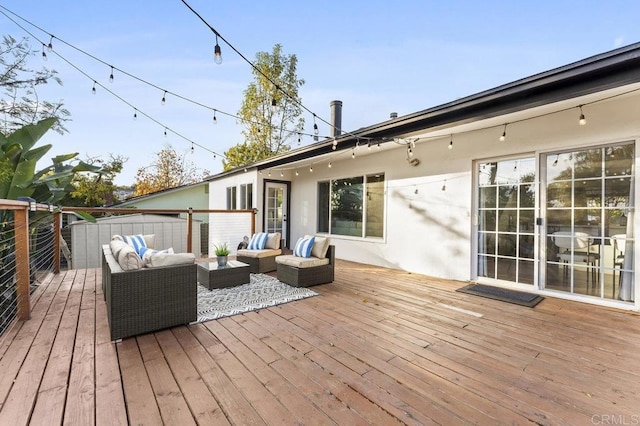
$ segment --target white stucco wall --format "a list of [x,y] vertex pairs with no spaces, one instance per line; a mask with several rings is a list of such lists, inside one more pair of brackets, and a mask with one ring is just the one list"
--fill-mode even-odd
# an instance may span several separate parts
[[[465,280],[472,278],[474,177],[472,173],[474,161],[512,156],[529,155],[537,158],[540,153],[633,140],[640,134],[640,122],[636,118],[639,96],[633,95],[590,105],[584,109],[588,122],[586,126],[577,125],[577,108],[515,123],[508,126],[507,141],[501,142],[497,139],[504,129],[499,125],[485,129],[454,134],[454,149],[448,150],[450,136],[417,142],[413,156],[421,161],[415,168],[406,162],[406,147],[401,146],[393,150],[376,152],[375,147],[368,155],[366,146],[357,149],[355,159],[351,159],[350,151],[331,159],[332,167],[327,167],[329,160],[322,160],[313,165],[313,173],[308,172],[308,166],[300,168],[300,176],[291,178],[291,242],[303,235],[315,233],[317,228],[317,183],[328,178],[342,178],[384,172],[386,184],[386,230],[384,239],[364,239],[331,235],[337,258],[400,269],[448,279]],[[553,106],[530,111],[530,116],[542,115]],[[636,214],[635,229],[640,225]],[[636,201],[640,192],[636,184]],[[636,255],[636,271],[639,266]]]
[[[149,197],[127,203],[127,206],[134,206],[140,209],[186,209],[190,208],[197,209],[208,209],[209,196],[206,192],[208,188],[206,184],[183,188],[174,191],[170,191]],[[202,214],[194,213],[193,218],[202,222],[208,222],[209,218],[207,214]],[[181,217],[186,217],[186,214],[182,214]]]

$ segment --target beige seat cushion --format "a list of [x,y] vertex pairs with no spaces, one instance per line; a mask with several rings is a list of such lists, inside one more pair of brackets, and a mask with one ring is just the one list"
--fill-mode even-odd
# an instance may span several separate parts
[[[311,256],[319,258],[324,258],[328,250],[330,243],[330,239],[327,237],[317,236],[313,236],[315,240],[314,239],[314,244],[311,251]],[[305,235],[304,238],[308,238],[312,237],[312,235]]]
[[315,257],[305,258],[292,255],[284,255],[276,257],[276,263],[294,267],[299,268],[308,268],[330,264],[329,258],[319,258]]
[[262,258],[266,257],[277,256],[282,253],[282,249],[267,249],[259,250],[241,249],[237,251],[237,256],[243,256],[253,258]]
[[109,246],[112,253],[115,259],[117,259],[120,252],[123,247],[128,246],[128,244],[124,242],[124,240],[113,239],[109,242]]
[[195,262],[195,255],[192,253],[169,253],[157,252],[150,256],[148,264],[145,265],[148,267],[153,267],[166,266],[187,264],[191,264]]

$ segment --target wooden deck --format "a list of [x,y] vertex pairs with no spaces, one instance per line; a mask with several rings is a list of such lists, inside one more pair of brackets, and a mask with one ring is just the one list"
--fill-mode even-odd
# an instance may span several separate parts
[[31,321],[16,324],[0,341],[0,425],[41,424],[105,425],[128,424],[210,425],[227,424],[385,425],[392,424],[637,424],[640,419],[640,315],[549,298],[532,309],[454,292],[463,283],[434,279],[416,274],[338,261],[335,283],[313,287],[321,295],[263,310],[189,326],[184,326],[110,343],[99,269],[77,270],[48,276],[35,295]]

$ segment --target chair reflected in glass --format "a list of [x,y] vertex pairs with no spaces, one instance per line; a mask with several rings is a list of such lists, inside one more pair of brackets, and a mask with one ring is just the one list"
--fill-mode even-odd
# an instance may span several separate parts
[[624,263],[626,243],[627,238],[626,234],[617,234],[611,236],[612,245],[613,247],[613,263],[614,267],[613,280],[613,298],[615,298],[616,286],[616,269],[618,270],[619,276],[619,286],[623,285],[622,284],[622,278],[623,276],[622,271]]
[[571,264],[585,263],[588,268],[587,273],[587,287],[589,283],[589,277],[590,275],[592,284],[595,288],[596,279],[598,275],[596,268],[599,264],[600,256],[599,252],[592,252],[591,248],[594,244],[594,240],[589,234],[581,232],[570,232],[560,231],[552,234],[551,239],[558,249],[557,258],[563,265],[563,280],[566,282],[568,275],[568,270],[567,266]]

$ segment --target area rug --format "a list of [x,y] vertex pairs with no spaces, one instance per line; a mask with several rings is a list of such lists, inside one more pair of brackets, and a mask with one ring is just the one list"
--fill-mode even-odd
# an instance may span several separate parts
[[289,286],[268,275],[260,274],[250,274],[250,283],[233,287],[210,290],[198,284],[198,302],[197,323],[273,306],[317,295],[318,293],[308,289]]
[[497,287],[477,284],[473,284],[457,289],[456,291],[502,301],[528,307],[534,307],[545,298],[538,295],[529,293],[505,289]]

